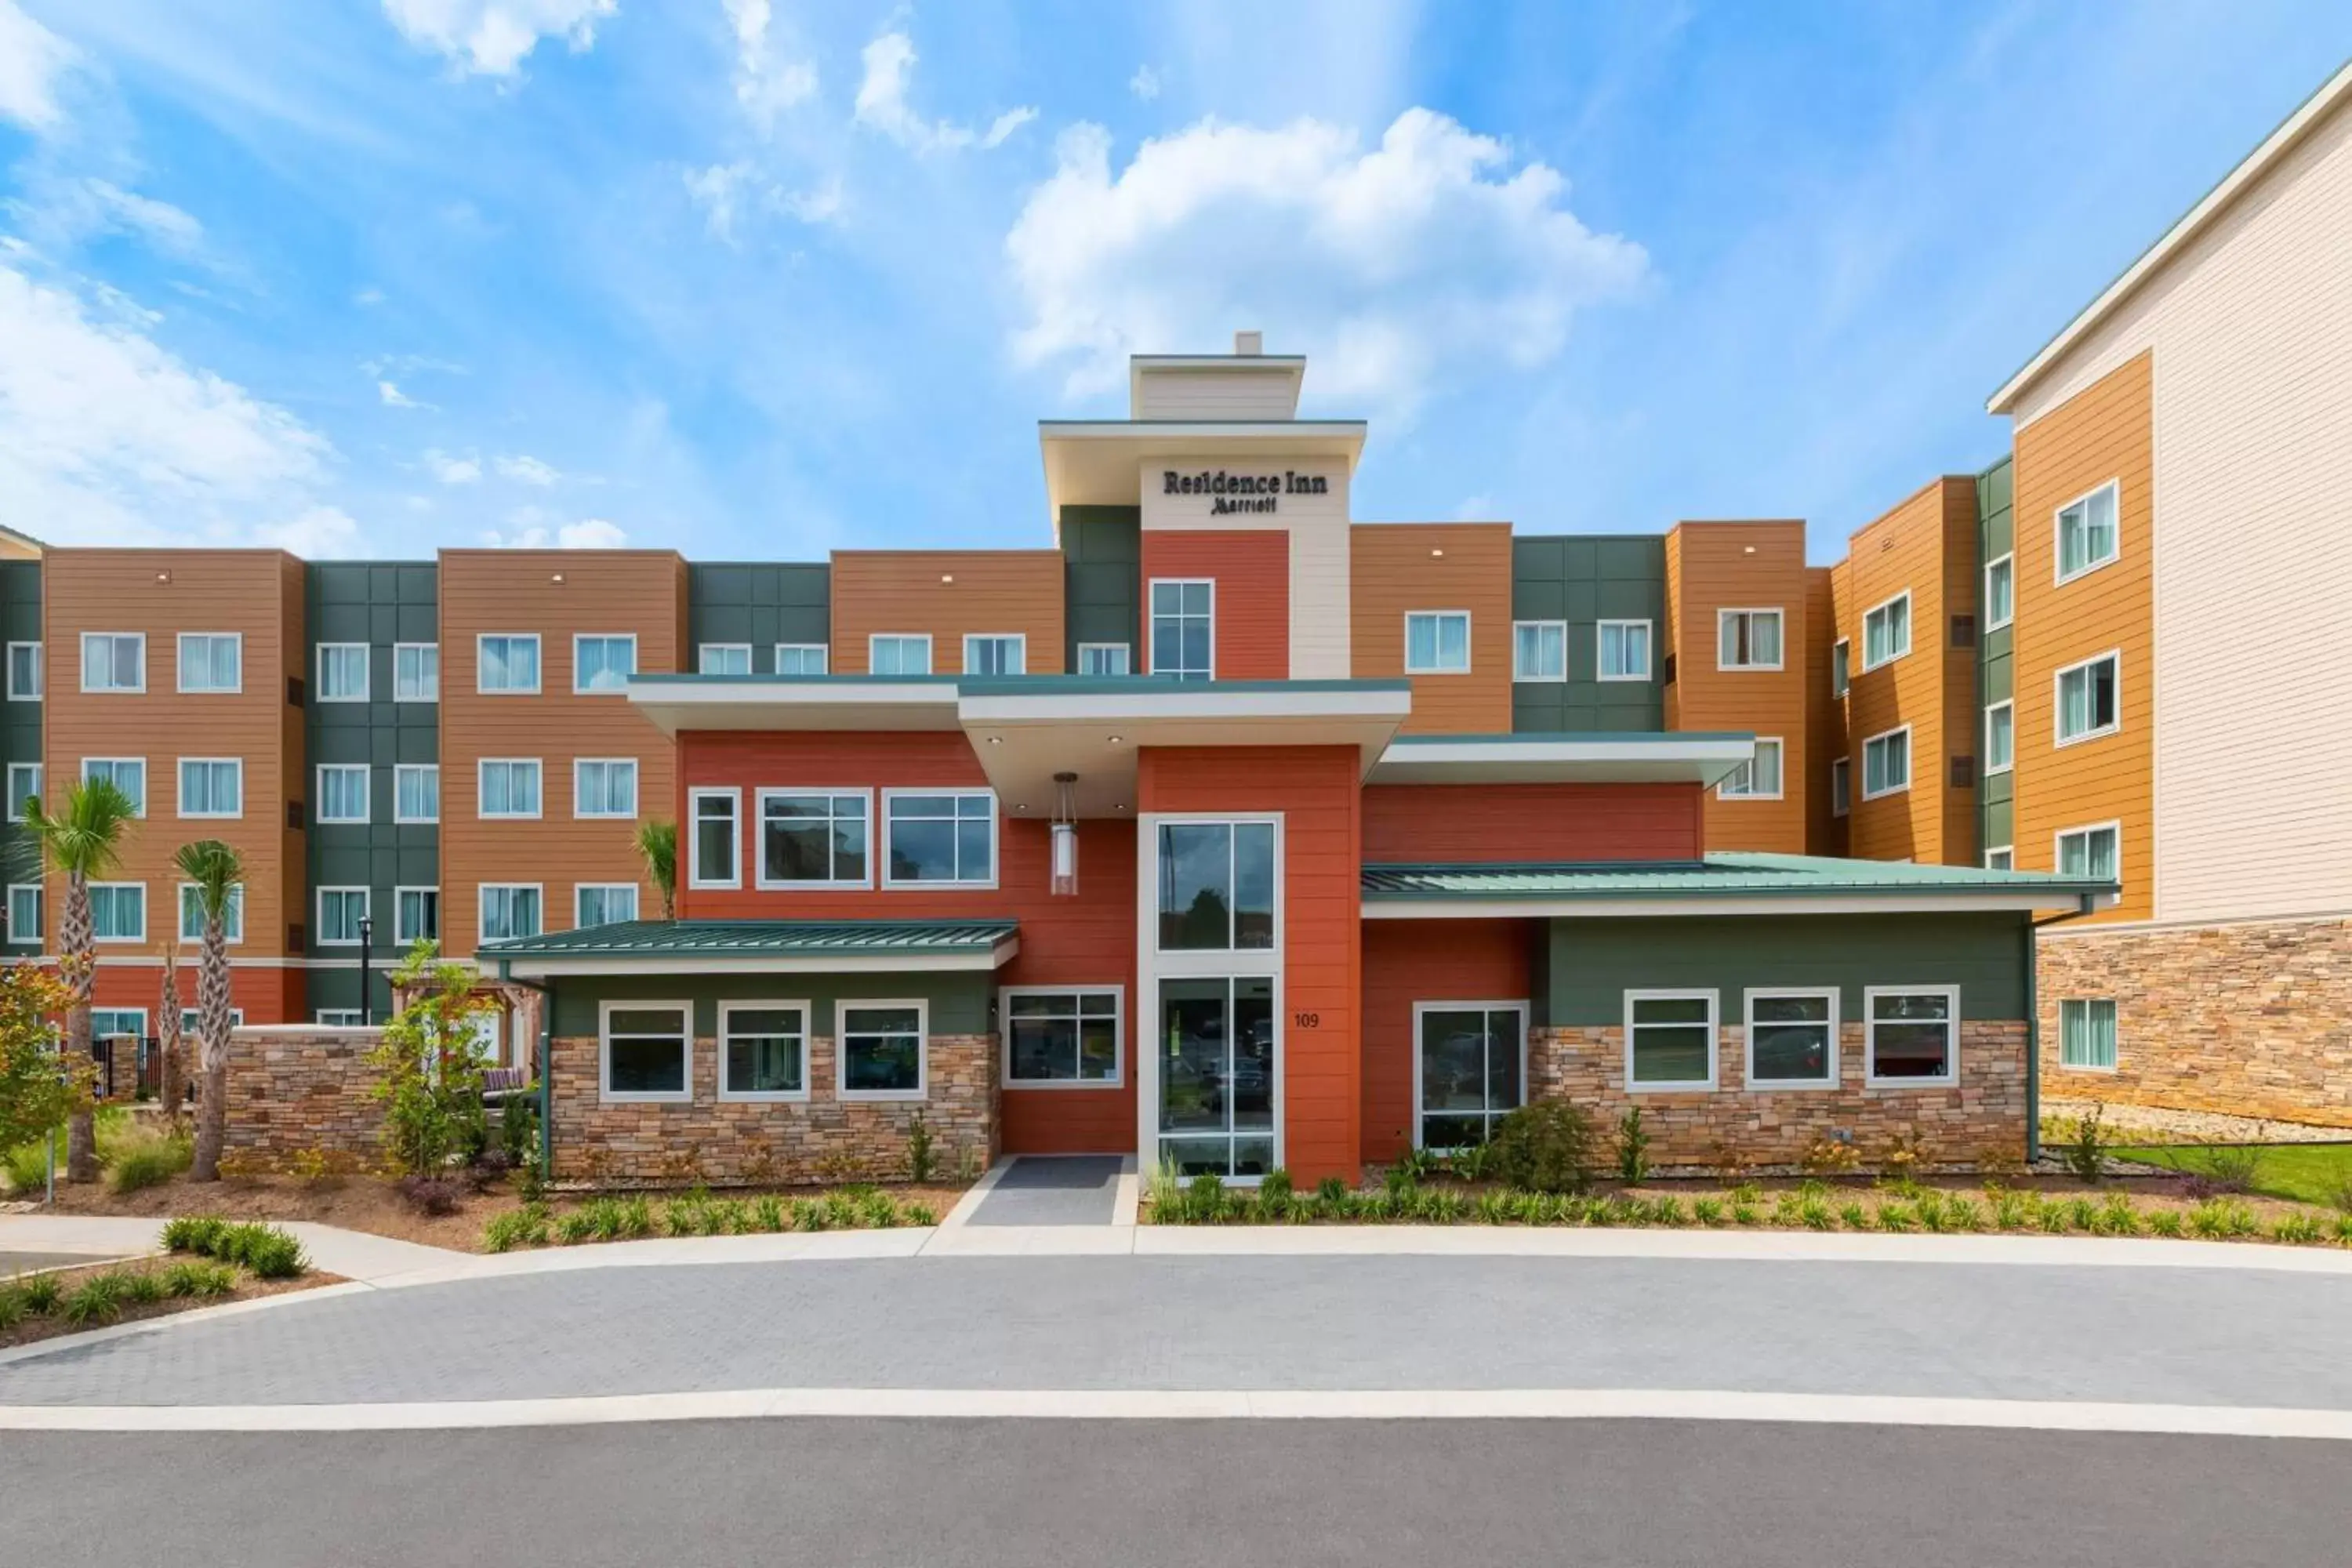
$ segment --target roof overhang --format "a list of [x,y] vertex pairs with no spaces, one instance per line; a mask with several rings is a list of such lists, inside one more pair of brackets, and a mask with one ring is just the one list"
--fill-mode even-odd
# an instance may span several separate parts
[[1718,783],[1754,757],[1754,736],[1742,733],[1670,732],[1640,734],[1460,737],[1400,737],[1387,748],[1366,781],[1375,784],[1454,784],[1525,783]]
[[874,973],[916,972],[991,972],[1009,962],[1019,951],[1015,921],[644,921],[612,927],[579,929],[479,946],[477,964],[504,978],[531,980],[584,975]]
[[487,953],[483,962],[495,963],[502,976],[523,980],[594,975],[692,974],[782,974],[992,971],[1009,962],[1019,951],[1018,938],[1012,936],[990,951],[939,952],[739,955],[611,956],[588,955],[567,957],[519,955],[507,960]]
[[1129,410],[1140,409],[1145,400],[1145,383],[1147,375],[1171,373],[1181,375],[1192,374],[1237,374],[1278,378],[1286,382],[1291,410],[1294,414],[1303,387],[1307,361],[1304,355],[1227,354],[1192,355],[1136,354],[1129,357]]
[[656,727],[670,736],[684,731],[952,731],[958,728],[956,681],[951,678],[903,679],[842,676],[792,678],[693,675],[639,675],[629,681],[628,699]]
[[1545,899],[1386,896],[1365,898],[1360,910],[1364,919],[1543,919],[1745,917],[1955,913],[2091,913],[2115,905],[2118,894],[2065,894],[2035,890],[2017,893],[1908,893],[1897,896],[1825,895],[1810,893],[1716,895],[1694,894],[1656,897]]
[[1057,530],[1062,508],[1068,505],[1137,506],[1140,496],[1140,470],[1146,463],[1165,459],[1222,458],[1226,460],[1301,458],[1339,459],[1352,472],[1361,455],[1368,426],[1362,420],[1283,420],[1276,421],[1041,421],[1039,427],[1049,521]]

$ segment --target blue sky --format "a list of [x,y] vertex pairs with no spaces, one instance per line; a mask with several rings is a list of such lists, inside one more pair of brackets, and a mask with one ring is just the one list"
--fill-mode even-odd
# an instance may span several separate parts
[[1220,350],[1236,326],[1262,328],[1270,351],[1308,353],[1310,409],[1375,422],[1355,496],[1360,519],[1507,518],[1525,531],[1655,531],[1682,517],[1806,517],[1816,558],[1935,474],[1981,467],[2007,439],[1981,404],[1998,384],[2352,52],[2352,7],[2319,3],[1432,5],[1208,0],[1124,8],[1080,0],[0,0],[0,521],[54,542],[285,543],[312,556],[401,555],[479,542],[672,545],[699,559],[813,557],[831,548],[1046,543],[1035,419],[1123,412],[1125,353]]

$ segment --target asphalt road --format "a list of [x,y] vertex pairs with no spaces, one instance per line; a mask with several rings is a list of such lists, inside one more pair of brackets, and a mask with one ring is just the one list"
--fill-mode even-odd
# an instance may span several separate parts
[[48,1568],[146,1562],[265,1568],[455,1563],[698,1567],[734,1563],[1035,1568],[1447,1563],[1724,1564],[1749,1568],[1979,1568],[2005,1563],[2186,1568],[2340,1563],[2352,1518],[2344,1446],[2317,1442],[1670,1423],[1134,1423],[841,1421],[705,1423],[456,1433],[271,1436],[0,1436],[0,1556]]

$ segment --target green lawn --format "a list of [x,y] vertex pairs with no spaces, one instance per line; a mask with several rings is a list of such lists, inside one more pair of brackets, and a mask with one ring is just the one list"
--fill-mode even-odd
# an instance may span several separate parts
[[[2352,1183],[2352,1143],[2261,1145],[2261,1160],[2252,1190],[2269,1195],[2322,1205],[2336,1205]],[[2168,1166],[2193,1173],[2200,1168],[2200,1151],[2195,1146],[2124,1147],[2112,1151],[2116,1157]]]

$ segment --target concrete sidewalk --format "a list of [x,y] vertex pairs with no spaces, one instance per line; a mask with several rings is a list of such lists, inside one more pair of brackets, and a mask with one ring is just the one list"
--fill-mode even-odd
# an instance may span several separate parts
[[[0,1215],[0,1254],[25,1252],[82,1257],[91,1263],[160,1251],[162,1221],[145,1218],[66,1215]],[[274,1222],[301,1241],[314,1268],[366,1284],[458,1264],[475,1256],[310,1222]]]

